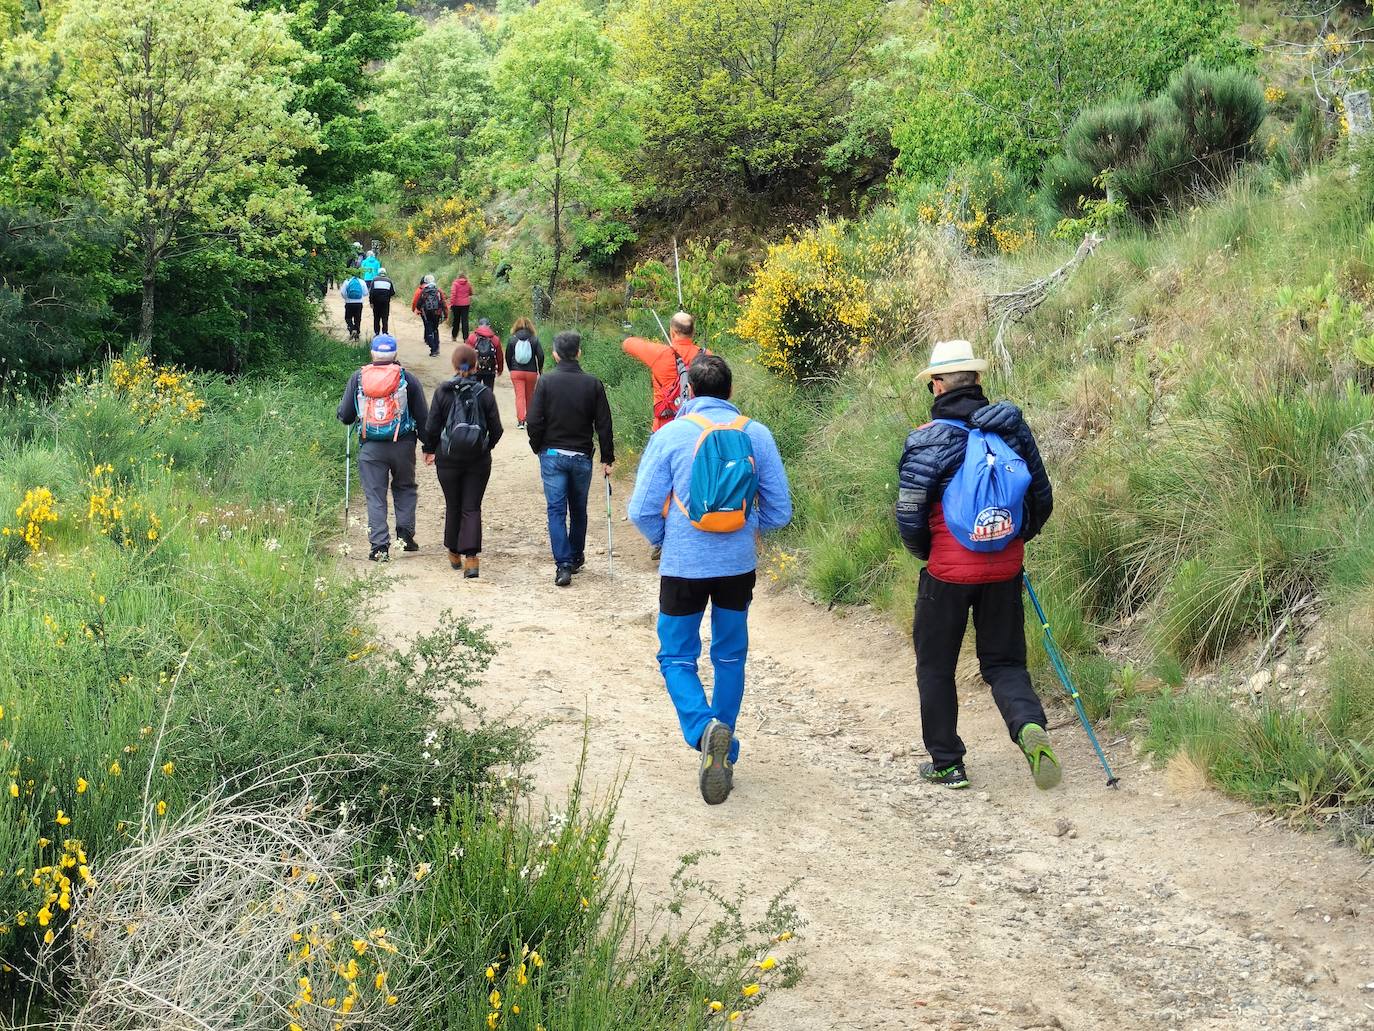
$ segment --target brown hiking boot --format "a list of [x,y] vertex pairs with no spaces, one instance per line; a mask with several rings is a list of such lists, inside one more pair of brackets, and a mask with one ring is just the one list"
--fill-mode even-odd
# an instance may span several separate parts
[[450,551],[448,554],[449,561],[451,566],[454,570],[465,569],[466,563],[464,557],[454,552]]
[[470,556],[465,558],[464,563],[464,570],[463,574],[465,578],[474,579],[479,577],[479,569],[480,561],[477,556]]

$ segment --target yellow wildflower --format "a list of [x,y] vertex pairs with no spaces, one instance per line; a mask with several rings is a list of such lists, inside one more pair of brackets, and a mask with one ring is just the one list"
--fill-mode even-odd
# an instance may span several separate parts
[[159,816],[165,816],[168,808],[167,804],[165,800],[159,800],[156,807],[158,817]]
[[774,969],[776,966],[776,960],[770,956],[756,964],[759,970],[768,971]]
[[760,990],[760,985],[757,983],[753,983],[743,987],[741,991],[741,995],[746,998],[756,995]]
[[115,760],[109,767],[109,773],[113,776],[120,776],[122,773],[122,767],[119,761]]
[[59,809],[56,814],[55,821],[59,826],[66,826],[71,823],[71,819],[64,814],[63,810]]
[[175,765],[173,762],[169,761],[162,766],[162,771],[164,775],[171,776],[175,770]]
[[88,788],[88,783],[83,777],[78,777],[76,787],[77,794],[84,794]]

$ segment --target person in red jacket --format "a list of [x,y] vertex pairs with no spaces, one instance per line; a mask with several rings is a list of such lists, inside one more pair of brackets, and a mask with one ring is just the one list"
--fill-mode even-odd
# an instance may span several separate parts
[[677,312],[670,321],[670,343],[636,337],[625,338],[622,345],[624,352],[647,366],[651,375],[652,432],[675,419],[682,400],[679,396],[680,379],[679,360],[684,368],[689,368],[692,361],[705,350],[697,346],[693,340],[694,317],[684,312]]
[[[913,624],[923,740],[931,758],[919,771],[925,780],[951,788],[968,787],[963,744],[957,732],[958,708],[956,668],[971,609],[980,669],[1013,741],[1022,749],[1038,788],[1051,788],[1059,782],[1062,772],[1046,731],[1046,715],[1027,672],[1022,596],[1022,568],[1025,544],[1036,536],[1053,511],[1052,489],[1034,437],[1017,406],[1006,400],[991,405],[980,383],[989,363],[975,356],[967,340],[936,343],[929,366],[919,374],[933,392],[932,421],[910,432],[900,464],[896,518],[904,546],[927,564],[920,574]],[[957,471],[963,466],[971,429],[997,434],[1024,462],[1031,479],[1022,503],[1019,534],[999,550],[975,551],[964,546],[945,522],[944,503]]]
[[473,293],[471,285],[465,274],[460,273],[452,282],[450,295],[448,301],[451,314],[451,339],[455,341],[462,339],[466,341],[469,335],[469,314]]
[[491,327],[488,319],[480,318],[478,328],[469,335],[465,342],[477,352],[477,368],[475,378],[486,385],[489,390],[494,388],[495,379],[504,373],[504,361],[501,340]]

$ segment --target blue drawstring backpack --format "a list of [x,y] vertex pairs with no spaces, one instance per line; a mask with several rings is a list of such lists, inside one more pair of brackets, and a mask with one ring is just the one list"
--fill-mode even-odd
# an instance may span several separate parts
[[1024,501],[1031,479],[1026,463],[997,433],[970,427],[959,420],[935,419],[940,423],[965,431],[968,435],[963,463],[948,484],[942,496],[942,512],[948,530],[960,545],[974,552],[997,552],[1005,549],[1020,533],[1024,515]]

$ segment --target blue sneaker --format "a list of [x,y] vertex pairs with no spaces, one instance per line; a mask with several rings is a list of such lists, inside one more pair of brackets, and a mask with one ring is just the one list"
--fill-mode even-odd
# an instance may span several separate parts
[[727,799],[732,787],[733,765],[729,758],[733,735],[730,727],[719,720],[711,719],[703,732],[700,744],[699,788],[703,799],[709,805],[721,804]]

